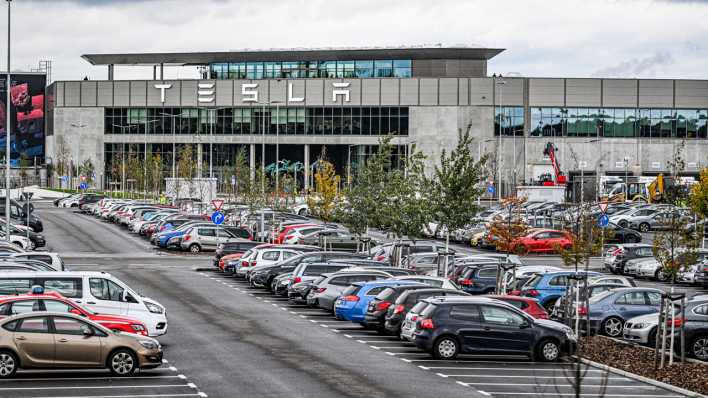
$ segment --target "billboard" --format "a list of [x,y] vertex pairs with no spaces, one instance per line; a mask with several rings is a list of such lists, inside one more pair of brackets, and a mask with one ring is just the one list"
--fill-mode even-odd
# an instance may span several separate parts
[[26,74],[20,73],[11,75],[10,104],[10,118],[7,117],[6,101],[7,95],[6,87],[7,75],[3,72],[0,76],[0,159],[4,159],[7,131],[6,126],[8,119],[11,127],[10,143],[11,147],[11,166],[16,167],[21,165],[21,161],[25,159],[26,165],[40,164],[44,163],[45,149],[45,100],[46,74]]

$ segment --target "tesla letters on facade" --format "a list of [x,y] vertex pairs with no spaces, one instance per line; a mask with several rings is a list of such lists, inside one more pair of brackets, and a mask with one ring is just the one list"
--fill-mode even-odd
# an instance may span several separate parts
[[[214,104],[216,96],[216,84],[212,82],[198,83],[197,96],[197,101],[201,104]],[[350,92],[349,88],[351,83],[347,82],[332,82],[332,102],[336,103],[339,97],[346,103],[350,102]],[[258,83],[242,83],[241,86],[242,103],[258,103],[259,100]],[[294,96],[294,90],[293,83],[289,82],[287,85],[287,103],[301,103],[305,101],[304,96]],[[159,83],[153,85],[155,89],[160,89],[160,102],[164,104],[166,101],[166,91],[172,88],[172,84]]]

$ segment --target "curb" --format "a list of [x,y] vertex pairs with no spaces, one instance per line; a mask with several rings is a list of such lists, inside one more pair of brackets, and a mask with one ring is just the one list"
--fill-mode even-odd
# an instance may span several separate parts
[[658,387],[690,397],[701,398],[706,398],[706,396],[696,392],[691,391],[675,386],[629,372],[592,361],[584,358],[580,358],[581,362],[586,364],[592,366],[630,378]]
[[216,272],[216,269],[213,267],[196,267],[198,268],[194,268],[193,271],[198,272]]

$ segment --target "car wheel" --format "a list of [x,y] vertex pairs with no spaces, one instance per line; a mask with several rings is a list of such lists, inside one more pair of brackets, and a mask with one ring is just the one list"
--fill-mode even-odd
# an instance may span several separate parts
[[303,208],[298,211],[298,215],[301,216],[306,216],[307,214],[307,210]]
[[623,228],[627,228],[628,224],[629,223],[625,220],[620,220],[622,221],[619,221],[618,225]]
[[656,340],[657,328],[653,328],[650,332],[648,338],[647,343],[649,347],[656,347]]
[[603,321],[601,328],[602,333],[610,337],[617,337],[621,335],[623,330],[623,322],[621,318],[615,317],[611,317]]
[[114,352],[109,356],[108,363],[109,370],[114,374],[118,376],[126,376],[132,374],[136,369],[138,364],[137,359],[131,351],[125,349],[121,349]]
[[9,351],[0,351],[0,378],[8,378],[14,375],[18,368],[19,362],[15,354]]
[[666,274],[660,269],[659,269],[655,272],[654,277],[654,279],[657,281],[663,282],[667,282],[669,278],[670,277]]
[[645,233],[649,232],[650,228],[649,224],[647,223],[641,223],[639,226],[639,231],[643,233]]
[[197,244],[193,244],[189,246],[189,251],[192,253],[199,253],[201,250],[200,246]]
[[558,360],[561,354],[561,349],[559,343],[554,340],[547,339],[542,341],[537,347],[537,356],[538,360],[546,362],[552,362]]
[[704,361],[708,361],[708,336],[699,336],[693,339],[691,346],[691,354],[697,358]]
[[434,358],[439,359],[454,359],[459,353],[459,344],[455,338],[449,337],[442,337],[437,340],[434,344],[433,349],[433,354]]
[[15,241],[13,242],[12,243],[12,244],[24,250],[25,249],[22,244],[23,243]]

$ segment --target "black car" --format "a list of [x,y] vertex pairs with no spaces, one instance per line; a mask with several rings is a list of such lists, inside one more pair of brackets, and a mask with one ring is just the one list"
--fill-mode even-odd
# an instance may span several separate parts
[[392,306],[400,295],[404,292],[411,290],[416,290],[429,288],[430,286],[421,283],[417,285],[409,285],[393,286],[387,287],[375,296],[374,299],[369,302],[366,314],[365,314],[363,323],[366,328],[376,330],[381,333],[385,333],[385,318],[388,308]]
[[642,235],[638,232],[632,229],[628,228],[624,228],[614,223],[610,223],[603,229],[604,239],[605,243],[640,243],[642,240]]
[[686,319],[683,327],[684,327],[687,354],[703,361],[708,361],[708,296],[702,296],[699,298],[695,298],[687,302],[685,311]]
[[[300,254],[280,263],[266,266],[262,268],[258,267],[254,267],[248,272],[247,277],[251,285],[255,287],[261,286],[269,288],[274,278],[283,273],[292,272],[299,264],[304,263],[326,262],[332,259],[365,258],[365,256],[358,254],[346,252],[334,252],[315,251]],[[302,246],[298,245],[298,251],[310,246]]]
[[263,243],[260,242],[251,241],[237,241],[233,242],[226,242],[218,245],[215,254],[213,261],[213,265],[218,268],[221,258],[228,255],[240,253],[242,254],[251,249]]
[[603,260],[604,268],[613,273],[618,274],[623,274],[626,263],[630,260],[641,258],[648,258],[654,256],[652,246],[647,244],[620,244],[606,253]]
[[407,314],[415,304],[421,300],[432,297],[449,296],[468,296],[470,295],[459,290],[438,288],[427,288],[421,289],[406,290],[396,298],[396,300],[388,309],[385,316],[385,326],[386,331],[394,335],[399,335],[401,330],[401,325]]
[[573,353],[576,340],[571,328],[556,322],[532,318],[512,305],[498,300],[482,297],[450,297],[426,299],[429,304],[417,317],[412,339],[417,347],[432,354],[437,359],[454,359],[460,354],[527,355],[542,361],[556,361],[565,353]]

